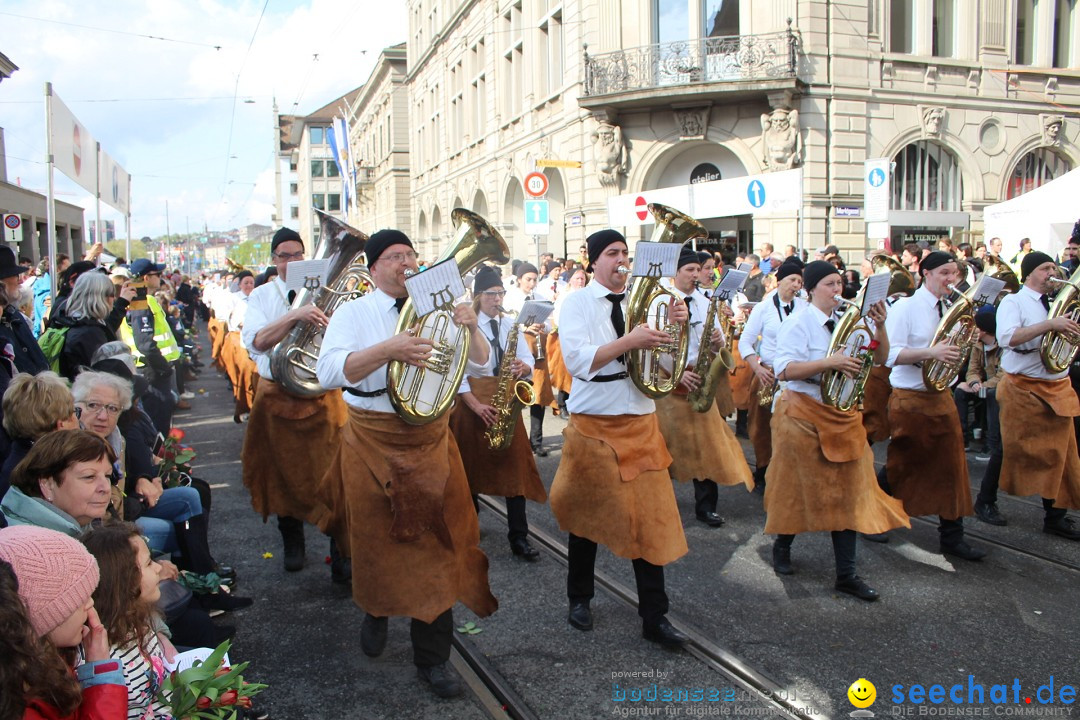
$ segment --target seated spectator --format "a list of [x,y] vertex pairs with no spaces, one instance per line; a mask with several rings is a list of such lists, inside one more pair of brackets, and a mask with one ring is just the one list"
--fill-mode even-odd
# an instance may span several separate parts
[[[0,657],[0,717],[30,720],[52,718],[120,719],[127,717],[127,694],[120,664],[109,656],[110,644],[108,634],[94,609],[92,595],[100,580],[97,563],[80,543],[58,532],[34,527],[16,527],[0,530],[0,628]],[[81,649],[83,662],[75,667]]]
[[73,398],[66,382],[55,373],[47,371],[34,376],[23,372],[14,378],[3,396],[3,425],[12,442],[11,447],[0,471],[0,498],[7,492],[11,472],[30,450],[34,443],[44,435],[58,429],[79,429],[79,421],[76,415]]

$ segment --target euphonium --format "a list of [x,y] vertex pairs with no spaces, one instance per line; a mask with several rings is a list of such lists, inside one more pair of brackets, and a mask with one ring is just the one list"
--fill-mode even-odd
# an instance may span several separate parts
[[701,384],[688,394],[688,401],[694,411],[701,413],[707,412],[712,406],[717,389],[717,385],[721,373],[732,370],[735,361],[727,344],[727,335],[725,335],[725,346],[714,354],[710,340],[718,314],[723,315],[719,306],[723,301],[714,296],[710,301],[704,324],[694,371],[702,376]]
[[[452,405],[462,381],[470,343],[470,331],[453,323],[453,307],[450,303],[418,319],[411,300],[402,308],[395,333],[408,332],[431,340],[434,348],[421,368],[396,360],[389,362],[387,374],[387,389],[389,398],[398,415],[406,422],[413,425],[427,424],[441,417]],[[482,262],[506,263],[509,259],[508,247],[499,232],[480,216],[462,207],[452,210],[452,220],[457,229],[457,238],[437,262],[454,258],[461,273],[466,274]]]
[[[506,341],[506,349],[499,367],[497,385],[490,404],[496,409],[497,415],[495,422],[486,430],[485,435],[491,450],[504,450],[511,445],[522,407],[535,404],[536,398],[535,391],[531,383],[515,378],[513,371],[513,363],[517,356],[517,344],[519,328],[519,318],[515,317]],[[529,325],[529,318],[524,324]]]
[[[312,259],[328,258],[329,262],[326,284],[311,290],[304,288],[299,291],[290,306],[291,311],[312,302],[329,317],[342,304],[363,295],[374,285],[361,256],[369,236],[316,209],[320,219],[320,242]],[[295,324],[289,332],[273,349],[270,356],[270,369],[274,380],[291,393],[303,397],[315,397],[326,392],[317,379],[315,370],[323,335],[323,328],[311,322],[300,322]]]
[[[1047,370],[1052,373],[1059,373],[1068,369],[1080,348],[1080,338],[1061,332],[1049,332],[1044,335],[1040,347],[1040,357]],[[1069,279],[1051,278],[1052,282],[1062,285],[1052,301],[1048,313],[1048,319],[1064,316],[1070,317],[1073,321],[1080,321],[1080,268]]]
[[[628,353],[627,367],[630,377],[639,390],[652,399],[663,397],[673,391],[678,384],[686,365],[689,345],[689,323],[675,324],[668,321],[671,304],[683,300],[661,286],[659,277],[644,275],[637,278],[631,289],[627,309],[627,332],[642,323],[668,333],[672,341],[658,348],[633,350]],[[707,238],[708,232],[698,221],[672,208],[651,202],[648,207],[655,220],[652,242],[667,242],[681,245],[694,238]],[[663,360],[669,361],[670,366],[665,369]]]
[[243,264],[237,262],[226,256],[225,259],[226,265],[229,271],[230,272],[235,274],[243,271],[247,269]]

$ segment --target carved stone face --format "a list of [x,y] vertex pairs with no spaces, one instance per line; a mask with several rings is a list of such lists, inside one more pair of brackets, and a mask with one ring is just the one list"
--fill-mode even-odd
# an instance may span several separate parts
[[1063,124],[1059,121],[1053,121],[1046,125],[1045,131],[1047,139],[1052,142],[1056,142],[1059,136]]
[[936,134],[939,132],[942,118],[942,114],[940,110],[935,108],[926,111],[924,118],[926,132],[930,134]]
[[602,126],[598,131],[599,142],[603,145],[610,145],[614,143],[614,132],[612,127],[608,126]]

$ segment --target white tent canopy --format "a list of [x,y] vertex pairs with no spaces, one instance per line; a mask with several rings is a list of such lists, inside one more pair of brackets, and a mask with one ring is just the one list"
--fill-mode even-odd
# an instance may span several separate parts
[[986,242],[995,237],[1000,237],[1003,242],[1003,255],[1007,258],[1018,252],[1020,239],[1027,237],[1032,240],[1032,249],[1042,251],[1057,257],[1069,238],[1075,223],[1080,217],[1080,169],[1075,169],[1050,182],[1013,199],[985,207],[983,212],[984,230]]

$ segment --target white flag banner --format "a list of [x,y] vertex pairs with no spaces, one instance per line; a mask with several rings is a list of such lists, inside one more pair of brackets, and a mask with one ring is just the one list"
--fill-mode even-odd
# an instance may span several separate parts
[[50,145],[55,167],[92,194],[97,193],[97,146],[96,142],[85,126],[80,123],[57,95],[53,92],[48,103],[51,127]]
[[129,201],[130,175],[103,150],[99,154],[99,165],[100,199],[107,204],[126,216],[129,212]]

